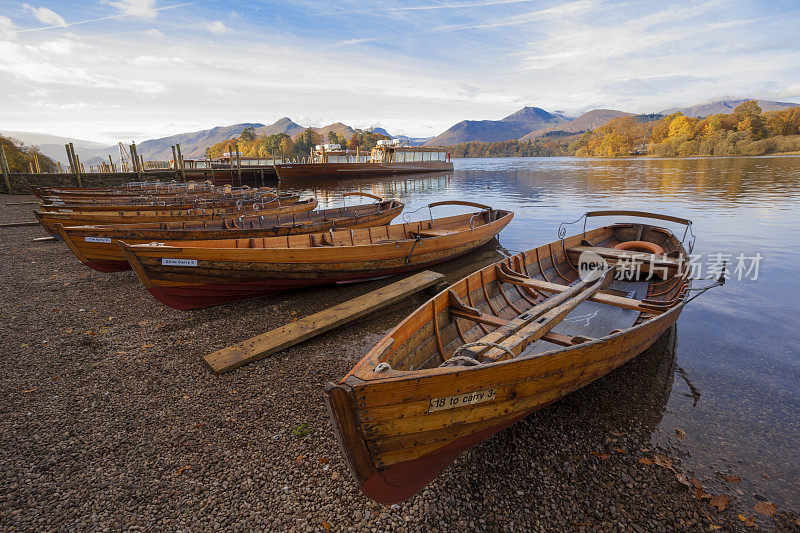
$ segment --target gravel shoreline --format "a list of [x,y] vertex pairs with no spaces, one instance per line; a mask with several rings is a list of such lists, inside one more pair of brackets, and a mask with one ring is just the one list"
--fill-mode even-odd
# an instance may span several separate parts
[[[540,530],[709,531],[717,524],[727,530],[800,529],[796,515],[780,512],[769,519],[738,502],[735,484],[728,484],[729,507],[719,512],[679,481],[680,461],[670,450],[654,450],[648,441],[669,397],[674,369],[667,336],[643,356],[564,400],[537,413],[466,453],[416,497],[398,506],[382,507],[364,497],[355,487],[338,448],[322,399],[322,384],[342,375],[422,298],[336,330],[222,377],[214,376],[202,362],[201,355],[392,282],[384,280],[256,300],[191,312],[172,310],[153,299],[131,272],[104,274],[83,267],[61,243],[31,241],[45,233],[38,227],[0,228],[3,291],[0,375],[0,530],[206,529],[327,531],[332,530]],[[436,268],[452,281],[497,257],[485,248],[475,257]],[[32,220],[31,206],[2,207],[0,222]],[[0,195],[0,203],[33,200],[29,197]],[[755,517],[755,526],[747,527],[737,514]]]

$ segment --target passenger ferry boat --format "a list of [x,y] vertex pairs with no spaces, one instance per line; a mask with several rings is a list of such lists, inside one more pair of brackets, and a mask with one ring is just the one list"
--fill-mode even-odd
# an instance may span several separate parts
[[351,177],[359,177],[382,174],[418,173],[442,171],[452,171],[454,167],[450,159],[450,155],[445,148],[435,147],[404,146],[399,139],[378,141],[378,145],[368,153],[363,153],[358,150],[344,150],[337,144],[317,145],[308,162],[276,164],[275,169],[280,180]]

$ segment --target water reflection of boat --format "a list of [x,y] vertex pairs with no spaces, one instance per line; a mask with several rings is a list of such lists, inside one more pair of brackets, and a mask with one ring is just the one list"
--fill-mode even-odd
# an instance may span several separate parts
[[[620,430],[642,429],[647,437],[657,428],[661,421],[671,394],[677,363],[677,325],[673,325],[646,350],[628,363],[618,368],[593,384],[562,400],[560,405],[569,409],[575,427],[588,427],[593,425],[599,428],[612,428]],[[536,423],[536,415],[530,419],[532,423]],[[548,416],[546,412],[542,412],[542,416]]]

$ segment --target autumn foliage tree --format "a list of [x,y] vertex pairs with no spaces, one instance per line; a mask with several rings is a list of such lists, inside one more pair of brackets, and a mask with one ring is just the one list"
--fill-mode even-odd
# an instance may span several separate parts
[[40,152],[38,147],[34,146],[28,146],[16,139],[0,135],[0,144],[3,148],[10,172],[14,172],[25,173],[30,172],[30,165],[34,164],[34,159],[38,157],[39,167],[42,172],[55,172],[58,170],[57,165],[54,161]]

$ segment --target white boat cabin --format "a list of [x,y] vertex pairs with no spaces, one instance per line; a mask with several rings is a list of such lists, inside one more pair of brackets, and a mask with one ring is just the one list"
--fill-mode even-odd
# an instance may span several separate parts
[[399,139],[381,140],[369,153],[363,152],[358,149],[354,150],[343,149],[337,144],[331,144],[317,145],[312,155],[312,163],[393,163],[438,161],[445,162],[450,161],[450,155],[444,148],[432,147],[410,146],[402,145]]

